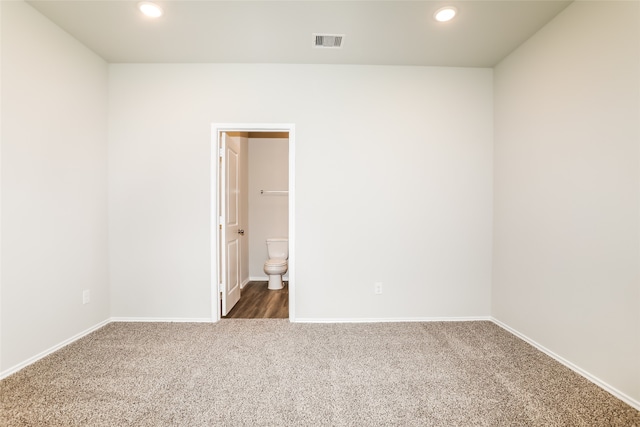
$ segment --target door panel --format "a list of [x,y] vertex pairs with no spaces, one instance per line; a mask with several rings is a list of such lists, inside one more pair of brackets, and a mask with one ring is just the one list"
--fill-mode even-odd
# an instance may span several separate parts
[[220,265],[223,266],[222,277],[223,288],[222,295],[222,316],[227,315],[240,298],[240,253],[239,214],[240,210],[239,201],[239,159],[240,149],[238,140],[223,133],[221,142],[223,157],[222,161],[221,186],[224,190],[221,196],[222,202],[222,220],[221,241],[224,247],[221,253],[222,258]]

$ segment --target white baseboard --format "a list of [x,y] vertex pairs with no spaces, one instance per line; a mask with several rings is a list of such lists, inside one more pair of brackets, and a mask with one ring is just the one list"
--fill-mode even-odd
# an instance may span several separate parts
[[[269,277],[265,275],[266,276],[251,276],[247,282],[247,283],[250,281],[268,281],[269,279]],[[284,275],[283,278],[284,281],[288,281],[288,273]]]
[[488,316],[481,316],[479,317],[418,317],[396,318],[300,318],[292,319],[291,323],[390,323],[413,322],[455,322],[478,321],[491,321],[492,319]]
[[581,368],[538,343],[534,340],[505,324],[492,316],[491,321],[512,334],[523,340],[544,353],[567,367],[588,380],[629,405],[640,411],[640,401],[636,400]]
[[168,323],[212,323],[212,318],[175,318],[135,317],[112,317],[109,321],[116,322],[145,322]]
[[110,318],[103,321],[71,337],[28,359],[20,363],[1,372],[0,373],[0,380],[5,378],[21,370],[26,367],[51,354],[87,335],[105,326],[111,322]]

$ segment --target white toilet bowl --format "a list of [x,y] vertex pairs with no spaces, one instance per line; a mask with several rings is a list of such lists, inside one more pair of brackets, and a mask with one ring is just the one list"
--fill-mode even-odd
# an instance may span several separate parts
[[264,271],[269,277],[268,289],[273,290],[283,289],[282,275],[288,270],[288,238],[271,238],[267,240],[267,247],[269,259],[264,263]]
[[264,269],[265,273],[269,276],[269,280],[268,289],[275,290],[283,288],[282,276],[287,270],[287,260],[275,259],[271,259],[266,261],[264,265]]

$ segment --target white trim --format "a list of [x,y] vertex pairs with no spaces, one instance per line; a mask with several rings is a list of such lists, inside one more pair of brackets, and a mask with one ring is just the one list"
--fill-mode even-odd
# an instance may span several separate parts
[[463,322],[486,321],[492,321],[491,317],[487,316],[481,316],[477,317],[418,317],[396,318],[297,318],[294,323],[391,323],[414,322]]
[[143,322],[166,323],[212,323],[211,318],[170,318],[138,317],[115,317],[111,318],[111,322],[138,322],[143,323]]
[[211,159],[212,163],[210,168],[211,196],[210,202],[211,214],[211,293],[210,297],[211,303],[211,322],[218,322],[221,318],[219,296],[217,289],[218,285],[219,266],[218,217],[218,187],[219,165],[218,156],[220,144],[220,133],[232,131],[239,132],[289,132],[289,151],[288,155],[289,171],[289,204],[289,222],[288,226],[289,252],[288,267],[289,299],[289,319],[293,322],[295,318],[295,202],[295,125],[291,123],[211,123]]
[[295,194],[295,125],[291,124],[289,127],[289,143],[288,158],[289,162],[288,181],[289,188],[288,209],[289,224],[288,225],[288,247],[289,252],[287,277],[288,287],[289,315],[290,322],[294,322],[296,318],[295,314],[295,261],[296,257],[295,220]]
[[219,312],[220,306],[219,277],[218,272],[220,268],[219,263],[220,262],[218,254],[219,242],[219,236],[218,229],[220,221],[219,216],[218,185],[219,162],[219,133],[212,124],[212,137],[210,153],[210,159],[211,163],[210,172],[210,207],[211,211],[210,248],[211,259],[210,268],[210,288],[211,310],[211,322],[217,322],[220,318]]
[[23,369],[28,366],[53,353],[95,331],[105,326],[111,322],[111,319],[107,319],[71,337],[28,359],[4,371],[0,372],[0,380],[5,378]]
[[[245,284],[249,282],[259,282],[268,281],[269,279],[270,278],[266,275],[262,276],[250,276],[250,277]],[[288,272],[282,276],[282,278],[284,281],[288,281]]]
[[491,316],[491,321],[500,327],[531,345],[575,372],[619,399],[638,410],[640,410],[640,402],[629,396],[595,376],[586,371],[552,351],[525,335],[495,318]]
[[[266,275],[262,276],[250,276],[250,277],[247,282],[252,281],[268,281],[269,279],[270,278]],[[282,276],[283,280],[288,281],[288,270],[287,273],[286,273]]]

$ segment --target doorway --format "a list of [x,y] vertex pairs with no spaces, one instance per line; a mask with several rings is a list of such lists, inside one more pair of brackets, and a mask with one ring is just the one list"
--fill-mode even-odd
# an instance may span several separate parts
[[[217,322],[237,304],[247,306],[249,301],[238,302],[246,294],[247,298],[260,298],[273,305],[267,312],[274,313],[273,317],[283,317],[283,296],[288,307],[284,307],[291,322],[295,317],[295,131],[293,124],[212,124],[212,174],[211,184],[212,266],[211,291],[212,321]],[[258,255],[252,249],[253,257],[251,276],[247,276],[249,238],[251,231],[247,217],[239,207],[242,202],[249,207],[247,179],[242,177],[242,168],[248,168],[246,157],[248,150],[247,141],[260,141],[260,137],[273,143],[284,144],[286,158],[279,168],[284,168],[285,181],[280,180],[275,188],[268,188],[268,181],[263,179],[266,187],[260,189],[260,199],[255,199],[258,188],[251,188],[251,195],[256,205],[270,201],[264,205],[271,208],[279,204],[280,213],[272,212],[272,222],[280,222],[280,225],[272,225],[268,232],[258,223],[252,225],[255,230],[251,245],[259,245]],[[265,274],[260,267],[267,258],[259,251],[266,252],[265,233],[276,233],[281,237],[288,237],[289,255],[285,291],[274,291],[260,292],[261,287],[266,286],[261,280]],[[265,151],[267,144],[252,142],[253,146]],[[244,143],[245,160],[240,154]],[[263,207],[260,212],[268,210]]]

